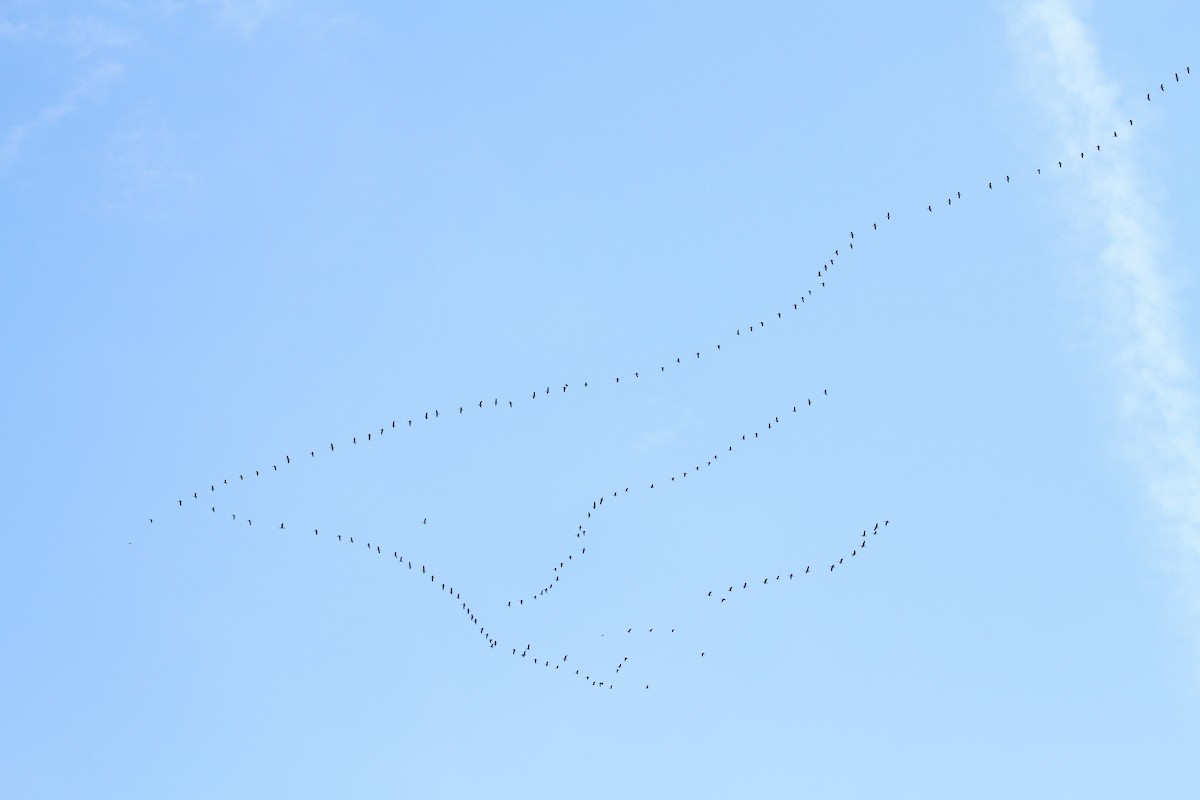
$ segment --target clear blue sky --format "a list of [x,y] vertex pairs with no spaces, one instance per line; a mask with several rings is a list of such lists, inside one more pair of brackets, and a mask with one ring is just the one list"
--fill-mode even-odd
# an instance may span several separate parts
[[[7,3],[0,6],[0,434],[0,793],[6,797],[1194,797],[1200,786],[1197,406],[1200,88],[1200,7],[1193,3],[1109,4],[379,4],[263,2]],[[861,551],[861,530],[891,520]]]

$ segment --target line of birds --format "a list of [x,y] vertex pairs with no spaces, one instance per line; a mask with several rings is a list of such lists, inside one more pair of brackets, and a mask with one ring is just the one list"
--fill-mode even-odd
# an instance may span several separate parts
[[[492,635],[468,601],[463,599],[462,591],[455,588],[452,583],[438,580],[437,575],[424,563],[419,568],[419,576],[428,576],[430,586],[453,601],[459,603],[460,609],[477,634],[485,641],[490,650],[505,649],[496,637]],[[534,650],[532,643],[527,643],[522,647],[510,647],[510,655],[524,659],[533,665],[549,670],[553,664],[554,671],[570,672],[561,668],[568,662],[569,654],[559,656],[531,656]],[[604,680],[590,674],[593,670],[575,669],[572,677],[578,676],[595,687],[613,689],[617,684],[612,679]],[[403,570],[418,577],[418,567],[411,558],[407,559],[397,550],[393,550],[392,559]],[[386,555],[386,549],[379,543],[370,541],[361,536],[357,537],[368,552],[381,557]],[[350,545],[356,545],[355,536],[347,533],[336,533],[324,538]],[[285,523],[280,522],[278,530],[287,530]],[[313,528],[313,536],[320,537],[319,529]],[[231,515],[235,520],[237,515]]]
[[[817,268],[815,277],[819,279],[819,286],[814,282],[813,288],[802,291],[797,302],[791,302],[791,312],[798,312],[805,303],[814,296],[813,289],[826,288],[828,278],[834,267],[838,258],[842,258],[840,247],[833,250],[833,254]],[[551,391],[551,386],[547,385],[543,391],[535,389],[530,394],[530,401],[536,400],[540,391],[546,397],[555,394],[567,394],[571,387],[569,383],[562,383],[561,390]],[[388,430],[397,428],[397,420],[392,420],[389,426],[380,427],[377,434],[372,430],[366,434],[365,441],[372,444],[377,438],[381,439]],[[479,634],[488,641],[489,647],[494,648],[499,647],[499,642],[488,634],[485,626],[479,625]],[[480,622],[466,602],[462,602],[462,610],[474,626]],[[681,365],[686,361],[701,360],[702,351],[697,349],[694,353],[694,359],[681,356],[675,358],[675,365]],[[556,575],[554,581],[531,597],[535,600],[550,591],[559,580],[560,576]],[[854,250],[857,239],[855,231],[851,230],[845,246],[849,252]],[[947,197],[947,207],[953,206],[954,200],[962,200],[962,191],[955,191],[952,195]],[[857,557],[858,550],[865,548],[868,540],[864,533],[863,542],[853,549],[849,557]],[[585,680],[592,681],[593,685],[613,687],[613,682],[593,681],[591,676],[585,675]],[[215,483],[210,484],[210,493],[215,493],[218,485],[225,486],[230,480],[226,478],[221,480],[220,484]],[[834,572],[838,566],[845,562],[845,555],[836,562],[829,565],[829,573]],[[441,588],[457,599],[461,599],[461,593],[453,591],[453,587],[447,590],[444,583]],[[586,535],[587,531],[581,524],[576,534],[579,539]],[[757,326],[760,331],[764,329],[767,317],[757,320]],[[705,466],[712,466],[719,456],[715,453],[711,460],[705,459]],[[500,397],[494,397],[491,407],[496,408],[501,407]],[[481,399],[475,405],[479,410],[487,407],[486,401]],[[747,335],[755,333],[755,324],[746,325]],[[640,370],[632,372],[634,383],[641,379],[641,375]],[[883,222],[892,222],[892,214],[889,210],[883,217]],[[988,189],[993,190],[1000,183],[996,180],[988,182]],[[594,501],[593,509],[598,510],[603,502],[603,498]],[[783,320],[784,311],[775,311],[775,320]],[[879,231],[879,221],[871,222],[871,231]],[[1011,175],[1005,175],[1004,185],[1010,185],[1013,179]],[[432,419],[436,420],[440,418],[440,409],[434,409]],[[403,427],[410,428],[414,426],[414,419],[408,419]],[[293,464],[289,453],[284,458],[285,466]],[[762,579],[761,586],[771,583],[771,575]],[[732,594],[737,583],[730,585],[724,594]],[[667,372],[667,364],[661,364],[658,375]],[[463,415],[467,406],[457,406],[458,415]],[[431,421],[430,412],[423,412],[423,421]],[[317,449],[313,449],[309,451],[310,459],[316,459]],[[559,562],[559,566],[554,569],[556,573],[561,569],[565,569],[566,562]],[[393,554],[398,562],[403,563],[403,558],[395,550]],[[383,555],[382,547],[376,544],[375,551],[377,555]],[[330,442],[328,446],[331,453],[336,451],[335,442]],[[237,481],[245,481],[247,473],[239,473]],[[687,478],[686,470],[681,476],[671,476],[670,482],[674,482],[677,477]],[[612,385],[620,385],[622,376],[616,376]],[[279,471],[279,464],[272,464],[271,474]],[[783,572],[774,577],[776,582],[783,582]],[[735,331],[735,337],[742,337],[742,328],[738,327]],[[352,436],[350,444],[356,447],[358,436]],[[521,656],[526,657],[530,650],[528,646],[522,650]],[[510,408],[514,408],[514,401],[510,399],[504,402]],[[1174,82],[1181,82],[1180,73],[1174,73]],[[1165,82],[1159,84],[1160,93],[1166,91]],[[933,204],[929,203],[926,208],[928,213],[933,213]],[[724,352],[720,343],[715,346],[715,352]],[[1119,138],[1118,129],[1113,129],[1112,138]],[[750,586],[750,581],[743,581],[742,586],[744,590]],[[255,469],[254,477],[262,477],[262,471]],[[792,581],[797,573],[788,572],[788,579]],[[1184,75],[1190,76],[1191,71],[1189,66],[1184,69]],[[812,565],[806,565],[805,572],[799,574],[809,574]],[[193,499],[199,501],[199,492],[192,492]],[[1146,101],[1152,100],[1152,91],[1146,94]],[[408,571],[414,570],[413,563],[408,561]],[[1057,161],[1058,168],[1064,168],[1064,161]],[[581,388],[589,388],[589,381],[584,381]],[[1130,127],[1134,126],[1134,121],[1131,117],[1127,122]],[[1085,158],[1086,153],[1082,151],[1078,154],[1081,160]],[[1035,169],[1038,176],[1044,173],[1040,167]],[[543,660],[544,668],[549,668],[549,660]],[[1101,152],[1101,144],[1095,144],[1096,151]],[[693,468],[696,473],[702,467],[698,464]],[[285,530],[285,524],[281,522],[278,529]],[[178,500],[178,506],[183,507],[183,498]],[[252,520],[246,518],[247,525],[252,527]],[[217,506],[213,505],[209,507],[214,514]],[[231,514],[231,519],[236,522],[237,514]],[[586,548],[581,548],[580,555],[586,554]],[[436,583],[435,577],[430,575],[431,583]],[[512,648],[511,654],[516,656],[516,648]],[[728,597],[719,597],[722,604]],[[534,657],[534,664],[539,663],[538,657]],[[773,430],[772,424],[768,423],[768,430]],[[614,492],[612,498],[619,496],[619,492]],[[876,526],[873,535],[878,534],[878,526]],[[573,560],[573,554],[568,556],[568,561]],[[779,424],[779,418],[775,417],[775,424]],[[342,541],[342,535],[338,534],[338,541]],[[559,664],[555,662],[555,669],[559,670]],[[422,565],[422,575],[427,572]],[[888,521],[884,520],[884,527],[888,526]],[[563,664],[568,656],[563,655]],[[353,537],[349,537],[349,542],[353,543]],[[649,488],[653,489],[656,484],[651,484]],[[759,434],[755,432],[754,438],[758,438]],[[149,518],[150,523],[154,522],[154,518]],[[523,605],[523,597],[518,604]],[[428,523],[426,517],[422,523]],[[319,535],[315,528],[314,535]],[[590,520],[591,511],[587,515]],[[627,376],[626,384],[630,383]],[[745,435],[742,440],[748,440]],[[652,369],[648,374],[653,374]]]
[[[551,569],[555,573],[553,579],[530,596],[531,602],[547,595],[556,587],[569,564],[574,563],[576,553],[572,552]],[[593,519],[593,515],[601,510],[606,499],[610,500],[609,508],[612,508],[612,501],[631,493],[631,487],[625,487],[623,491],[615,490],[609,495],[603,495],[591,501],[591,509],[586,511],[587,525]],[[780,416],[776,415],[773,419],[766,422],[766,427],[750,434],[742,434],[737,444],[740,448],[742,442],[751,443],[770,432],[778,431],[782,422]],[[654,490],[656,486],[668,487],[687,478],[689,471],[684,469],[679,474],[670,476],[668,481],[656,481],[649,484],[647,490]],[[703,464],[697,463],[690,471],[696,475],[705,467],[713,467],[719,459],[720,451],[703,460]],[[813,398],[806,398],[805,402],[795,404],[791,406],[791,413],[797,413],[801,407],[813,407]],[[587,535],[588,529],[580,523],[573,535],[578,539]],[[507,602],[507,607],[524,607],[524,596]],[[727,455],[734,451],[734,444],[729,444],[724,451]],[[581,547],[578,554],[582,558],[587,552],[587,547]],[[828,397],[828,390],[824,388],[818,398]]]
[[[881,529],[880,523],[876,522],[872,530],[864,529],[861,534],[862,540],[858,545],[854,547],[848,556],[842,556],[828,565],[828,574],[832,574],[838,566],[842,566],[847,558],[853,558],[865,550],[870,537],[878,535]],[[792,571],[775,574],[773,580],[778,583],[790,581],[812,574],[821,574],[825,572],[820,564],[814,571],[811,564],[807,564],[802,571],[796,569]],[[708,591],[706,597],[716,600],[721,604],[725,603],[738,588],[738,582],[734,581],[723,591],[718,589]],[[759,586],[769,585],[773,578],[769,575],[762,579],[760,583],[757,579],[740,581],[740,589],[745,590]],[[882,523],[885,530],[890,522],[887,518]]]

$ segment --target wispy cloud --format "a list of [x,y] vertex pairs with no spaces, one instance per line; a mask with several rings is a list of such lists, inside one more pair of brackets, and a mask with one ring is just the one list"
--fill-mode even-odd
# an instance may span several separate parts
[[0,142],[0,169],[7,167],[18,155],[25,142],[34,134],[40,130],[54,125],[77,111],[82,103],[100,100],[109,85],[123,74],[123,67],[115,62],[104,61],[89,69],[76,83],[61,96],[44,107],[28,120],[10,128]]
[[91,17],[75,15],[68,18],[64,24],[64,37],[75,49],[77,58],[86,58],[101,50],[125,47],[132,42],[132,36],[123,29]]
[[[1163,547],[1163,563],[1178,575],[1181,594],[1192,615],[1200,612],[1200,465],[1200,393],[1173,295],[1169,254],[1161,248],[1163,223],[1136,165],[1136,146],[1114,146],[1079,175],[1086,201],[1069,204],[1074,225],[1091,233],[1096,246],[1090,278],[1099,283],[1103,357],[1114,369],[1113,384],[1119,396],[1122,444],[1167,532],[1154,543]],[[1115,87],[1105,74],[1091,35],[1071,0],[1033,0],[1013,17],[1014,31],[1022,47],[1023,65],[1040,88],[1038,99],[1064,146],[1081,149],[1078,145],[1113,130],[1124,118],[1117,112]],[[1137,131],[1121,132],[1132,139]]]
[[233,29],[245,40],[252,39],[257,31],[266,21],[280,12],[286,4],[281,0],[208,0],[216,7],[216,15],[219,22]]

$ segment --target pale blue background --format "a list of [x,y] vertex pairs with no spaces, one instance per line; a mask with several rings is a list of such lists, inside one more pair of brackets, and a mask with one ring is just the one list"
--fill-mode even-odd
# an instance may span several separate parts
[[[1166,530],[1119,438],[1119,378],[1094,334],[1087,277],[1095,249],[1070,232],[1078,180],[1032,173],[1062,156],[1022,74],[1005,4],[474,4],[10,2],[0,17],[0,322],[3,345],[0,601],[0,793],[7,797],[1190,797],[1198,790],[1197,651],[1185,607],[1196,590],[1171,583]],[[1185,279],[1174,289],[1189,353],[1196,354],[1198,75],[1146,106],[1143,93],[1196,59],[1197,3],[1083,10],[1105,68],[1139,123],[1139,165],[1161,214],[1162,261]],[[397,549],[462,590],[501,646],[491,651],[457,605],[389,557]],[[822,573],[714,603],[704,593],[810,564]],[[509,610],[552,577],[551,566],[586,544],[550,597]],[[882,518],[893,524],[831,577],[826,566]],[[835,247],[844,254],[811,304],[789,311]],[[616,689],[595,690],[566,666],[616,678]],[[592,500],[628,485],[632,491],[586,521]],[[557,672],[530,659],[571,655]]]

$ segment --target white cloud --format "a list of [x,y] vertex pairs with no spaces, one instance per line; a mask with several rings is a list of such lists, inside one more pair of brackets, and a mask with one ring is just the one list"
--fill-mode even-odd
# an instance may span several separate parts
[[90,17],[75,15],[65,21],[65,38],[76,50],[76,58],[86,58],[98,50],[124,47],[131,43],[131,36],[124,30]]
[[235,29],[243,39],[251,39],[263,23],[282,9],[285,4],[280,0],[215,0],[217,18],[221,23]]
[[1071,0],[1033,0],[1013,19],[1015,36],[1022,48],[1023,64],[1064,149],[1079,150],[1084,143],[1108,142],[1115,127],[1126,137],[1077,173],[1084,202],[1077,198],[1069,207],[1074,226],[1088,231],[1097,245],[1088,277],[1099,285],[1102,358],[1114,368],[1113,383],[1120,407],[1122,447],[1127,453],[1167,535],[1151,542],[1163,548],[1162,561],[1179,579],[1180,593],[1192,614],[1200,614],[1196,577],[1200,574],[1200,393],[1174,298],[1170,255],[1161,249],[1163,221],[1146,189],[1135,160],[1137,130],[1120,126],[1126,116],[1117,113],[1117,92],[1104,73],[1096,47]]
[[113,62],[105,61],[93,67],[73,86],[58,99],[42,108],[32,118],[9,129],[0,142],[0,169],[6,167],[16,158],[27,139],[40,129],[52,126],[75,112],[82,102],[101,100],[109,84],[121,77],[124,71],[121,65]]

